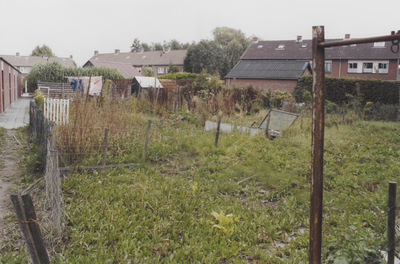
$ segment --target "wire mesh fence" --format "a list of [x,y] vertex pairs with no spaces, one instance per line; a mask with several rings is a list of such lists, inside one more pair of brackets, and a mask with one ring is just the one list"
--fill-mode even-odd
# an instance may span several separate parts
[[[33,139],[38,146],[42,146],[44,169],[44,184],[46,193],[44,201],[37,203],[43,206],[39,215],[39,221],[42,228],[47,250],[50,252],[54,252],[56,248],[60,245],[62,236],[63,202],[61,187],[61,182],[58,161],[58,154],[53,134],[54,125],[45,117],[43,113],[35,103],[31,100],[30,107],[30,126]],[[33,192],[40,186],[36,182],[27,188],[23,193]],[[41,177],[38,182],[42,182]]]

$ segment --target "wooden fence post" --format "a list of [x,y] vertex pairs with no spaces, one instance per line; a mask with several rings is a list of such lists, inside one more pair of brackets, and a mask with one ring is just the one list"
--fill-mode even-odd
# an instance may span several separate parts
[[106,164],[107,150],[108,131],[110,129],[106,128],[105,127],[104,142],[103,157],[103,166],[107,165]]
[[220,130],[221,117],[219,114],[218,118],[217,129],[215,140],[215,147],[218,147],[218,142]]
[[29,228],[32,236],[37,255],[41,264],[50,264],[49,256],[48,255],[45,247],[44,242],[37,219],[35,211],[32,200],[30,194],[26,194],[21,196],[23,203],[23,205],[28,221]]
[[143,162],[145,162],[146,158],[147,151],[147,147],[149,138],[150,131],[151,129],[151,125],[152,121],[150,120],[148,120],[148,125],[146,135],[145,143],[143,153]]
[[394,264],[395,256],[395,227],[396,229],[395,222],[396,216],[395,212],[396,202],[396,191],[397,183],[395,182],[389,182],[389,188],[388,209],[388,259],[387,263],[390,264]]
[[39,263],[38,257],[35,248],[34,249],[33,239],[32,239],[28,224],[28,220],[26,217],[23,207],[23,203],[21,198],[20,195],[14,194],[10,196],[12,197],[11,198],[16,215],[19,222],[21,232],[25,240],[29,254],[33,263],[35,264]]

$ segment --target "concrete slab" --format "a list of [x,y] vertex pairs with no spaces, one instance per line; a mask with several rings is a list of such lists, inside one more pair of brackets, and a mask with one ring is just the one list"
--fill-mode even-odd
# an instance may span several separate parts
[[0,127],[3,127],[7,129],[15,129],[29,124],[29,104],[33,97],[29,97],[25,96],[20,98],[11,105],[4,113],[0,115]]

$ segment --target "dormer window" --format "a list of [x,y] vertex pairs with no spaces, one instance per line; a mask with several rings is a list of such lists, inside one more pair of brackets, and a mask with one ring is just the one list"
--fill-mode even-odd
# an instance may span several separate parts
[[278,50],[284,50],[285,48],[285,44],[281,44],[275,49]]
[[259,49],[263,48],[263,45],[258,45],[257,49]]
[[303,44],[302,43],[301,48],[306,48],[307,46],[307,44]]
[[379,48],[384,48],[385,46],[385,42],[374,42],[374,46],[372,47]]

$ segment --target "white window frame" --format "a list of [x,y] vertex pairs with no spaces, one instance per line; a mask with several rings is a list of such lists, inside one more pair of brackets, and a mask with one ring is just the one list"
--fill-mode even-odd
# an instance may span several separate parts
[[161,74],[165,73],[164,72],[164,68],[163,67],[159,67],[158,69],[158,73]]
[[372,62],[363,62],[362,67],[362,72],[365,73],[373,73],[374,71],[374,63]]
[[358,63],[356,62],[349,62],[348,65],[348,73],[357,73],[358,71]]
[[332,61],[325,61],[325,72],[327,73],[331,73],[332,71]]
[[378,69],[378,73],[388,73],[389,71],[389,63],[379,62],[378,64],[377,71]]

